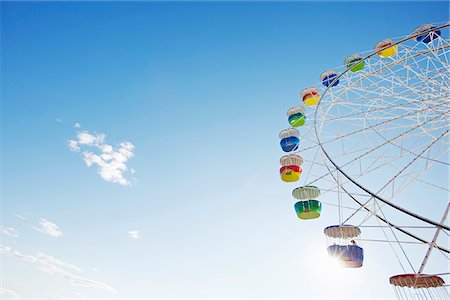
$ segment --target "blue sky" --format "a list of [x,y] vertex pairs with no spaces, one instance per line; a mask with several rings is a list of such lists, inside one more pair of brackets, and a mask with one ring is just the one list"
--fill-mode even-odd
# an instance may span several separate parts
[[[51,299],[76,296],[129,298],[134,297],[275,297],[308,299],[315,297],[393,298],[387,278],[396,272],[394,258],[387,248],[373,248],[365,267],[359,270],[329,272],[314,255],[326,248],[322,230],[331,220],[325,218],[315,222],[300,222],[293,212],[290,190],[278,180],[278,159],[282,155],[278,143],[278,132],[286,127],[285,110],[298,103],[300,90],[317,82],[321,71],[340,64],[348,54],[371,49],[380,39],[406,35],[420,24],[448,20],[448,2],[436,2],[174,2],[170,3],[156,2],[1,2],[2,116],[1,226],[14,228],[18,237],[2,234],[2,244],[23,254],[37,257],[40,252],[78,268],[63,267],[79,277],[107,285],[118,293],[90,282],[91,287],[76,286],[61,276],[40,271],[36,267],[49,266],[45,256],[33,263],[10,256],[2,257],[2,286],[24,297],[44,297]],[[134,156],[125,161],[129,170],[123,174],[131,184],[126,186],[106,181],[96,171],[96,166],[86,167],[80,154],[69,150],[68,141],[77,139],[77,132],[106,135],[100,146],[111,145],[118,151],[122,142],[132,142]],[[139,231],[139,239],[130,238],[129,231]]]

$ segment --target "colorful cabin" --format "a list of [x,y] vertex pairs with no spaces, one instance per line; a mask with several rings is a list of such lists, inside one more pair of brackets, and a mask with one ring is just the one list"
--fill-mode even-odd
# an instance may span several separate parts
[[321,202],[317,200],[308,200],[304,201],[300,201],[296,203],[295,203],[294,207],[298,218],[305,220],[314,219],[319,218],[321,213]]
[[313,87],[311,87],[304,89],[301,93],[301,97],[304,104],[307,106],[317,105],[317,104],[319,101],[319,94],[317,88]]
[[352,225],[333,225],[325,228],[324,231],[325,235],[328,237],[330,245],[327,249],[329,256],[339,261],[339,262],[343,267],[352,268],[357,268],[363,266],[364,254],[363,248],[357,245],[356,240],[359,236],[361,234],[361,230],[357,227]]
[[293,127],[297,127],[302,126],[304,125],[306,120],[306,116],[304,108],[300,106],[297,106],[290,108],[287,113],[289,124]]
[[344,65],[348,68],[349,68],[351,72],[356,72],[361,70],[365,67],[365,63],[361,55],[357,54],[355,54],[348,56],[344,61]]
[[417,42],[422,42],[426,44],[427,44],[441,36],[441,32],[440,30],[436,30],[436,27],[432,24],[425,24],[418,27],[413,31],[412,35],[417,37],[415,38]]
[[387,58],[392,56],[396,54],[398,50],[398,49],[397,45],[394,45],[394,41],[391,39],[386,39],[379,42],[375,45],[374,50],[380,57]]
[[329,87],[334,87],[338,85],[339,84],[338,73],[334,70],[329,70],[324,72],[323,72],[320,77],[320,80],[324,86]]
[[281,179],[286,182],[294,182],[299,180],[302,172],[302,168],[299,166],[292,165],[290,166],[284,166],[280,168],[280,171]]
[[280,163],[282,167],[280,170],[281,179],[286,182],[291,182],[298,181],[300,178],[302,171],[302,170],[301,166],[303,162],[303,158],[295,154],[291,154],[289,155],[284,156],[280,159]]
[[360,268],[363,264],[364,257],[364,253],[363,248],[356,245],[332,245],[327,248],[328,255],[333,258],[339,261],[342,266],[348,268]]
[[320,190],[318,187],[314,186],[301,186],[303,187],[299,187],[293,190],[292,195],[295,199],[301,200],[305,200],[317,198],[320,194]]
[[280,132],[279,136],[281,140],[280,145],[283,151],[288,152],[289,152],[293,151],[297,149],[299,144],[299,137],[300,135],[298,130],[294,128],[290,128],[284,130]]

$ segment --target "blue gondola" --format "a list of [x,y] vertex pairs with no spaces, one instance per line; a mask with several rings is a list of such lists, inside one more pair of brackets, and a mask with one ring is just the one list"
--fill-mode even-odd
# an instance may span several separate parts
[[282,139],[280,142],[280,145],[283,151],[287,152],[291,152],[292,151],[297,150],[299,143],[299,138],[294,136],[293,136]]
[[425,24],[418,27],[413,31],[413,35],[418,35],[416,34],[424,33],[423,35],[419,35],[416,37],[416,41],[421,42],[427,44],[441,36],[441,32],[442,31],[434,29],[437,27],[432,24]]
[[339,83],[339,79],[337,79],[338,75],[338,73],[337,72],[333,70],[328,70],[330,71],[323,72],[320,77],[320,79],[323,85],[327,87],[334,87],[338,85]]
[[337,259],[344,267],[353,268],[360,268],[363,264],[364,257],[364,253],[363,248],[356,245],[335,245],[337,244],[327,247],[328,254],[332,257]]

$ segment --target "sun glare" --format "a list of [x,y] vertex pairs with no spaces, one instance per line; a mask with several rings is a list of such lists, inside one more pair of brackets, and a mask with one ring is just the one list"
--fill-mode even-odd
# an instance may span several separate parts
[[325,247],[314,247],[311,252],[312,253],[311,257],[315,257],[315,261],[314,272],[317,276],[323,279],[328,279],[334,282],[341,282],[349,279],[355,274],[354,269],[345,268],[342,263],[338,258],[330,257],[327,252]]

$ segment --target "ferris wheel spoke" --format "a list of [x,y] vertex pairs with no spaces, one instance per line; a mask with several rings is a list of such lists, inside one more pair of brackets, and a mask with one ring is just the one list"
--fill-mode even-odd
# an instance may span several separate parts
[[390,243],[408,244],[410,244],[423,245],[427,243],[415,241],[394,241],[390,240],[376,239],[360,239],[360,241],[367,242],[373,242]]
[[[404,225],[406,226],[396,225],[400,228],[418,229],[437,229],[433,226],[418,226]],[[361,225],[358,227],[365,228],[390,228],[390,226],[380,225]],[[419,243],[423,244],[422,242]]]
[[[423,272],[424,268],[425,267],[430,255],[432,250],[433,250],[433,245],[435,244],[441,230],[441,228],[437,228],[435,234],[426,254],[418,272],[418,274],[421,274]],[[450,203],[449,203],[441,219],[441,223],[444,223],[447,217],[448,213],[450,209]]]

